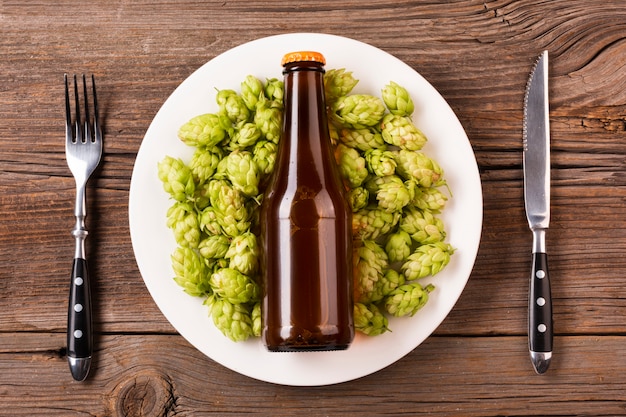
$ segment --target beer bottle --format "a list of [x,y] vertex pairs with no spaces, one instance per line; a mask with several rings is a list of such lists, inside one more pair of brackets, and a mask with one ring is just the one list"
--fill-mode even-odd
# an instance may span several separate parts
[[263,323],[262,340],[269,351],[318,351],[347,349],[354,338],[352,284],[352,257],[351,212],[347,203],[346,194],[334,157],[328,128],[323,81],[325,59],[321,53],[306,51],[287,54],[282,60],[284,80],[284,102],[283,125],[275,167],[263,200],[260,214],[263,282],[264,290],[262,309]]

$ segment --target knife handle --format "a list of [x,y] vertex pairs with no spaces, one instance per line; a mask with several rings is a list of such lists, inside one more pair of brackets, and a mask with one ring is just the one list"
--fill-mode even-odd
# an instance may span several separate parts
[[547,254],[543,252],[532,253],[532,273],[530,281],[529,302],[529,350],[532,352],[552,352],[553,333],[552,318],[552,305]]
[[91,297],[90,283],[87,264],[87,260],[80,258],[74,258],[71,276],[70,291],[68,311],[67,344],[67,352],[68,360],[71,372],[75,380],[82,381],[86,378],[90,367],[92,352],[92,330]]

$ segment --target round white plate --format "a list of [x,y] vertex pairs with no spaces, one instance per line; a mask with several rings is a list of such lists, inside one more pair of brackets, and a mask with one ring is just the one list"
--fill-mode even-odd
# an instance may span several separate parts
[[[136,259],[143,279],[157,305],[176,330],[194,346],[213,360],[234,371],[263,381],[294,386],[312,386],[338,383],[369,375],[395,362],[417,347],[438,327],[456,303],[470,275],[477,254],[482,226],[482,191],[476,161],[468,139],[456,116],[443,98],[426,80],[410,67],[391,55],[367,44],[347,38],[324,34],[298,33],[262,38],[234,48],[216,57],[201,67],[180,84],[159,110],[147,131],[138,153],[131,180],[129,206],[130,231]],[[180,126],[194,116],[218,110],[215,101],[216,89],[238,89],[245,76],[252,74],[262,80],[269,78],[282,78],[280,62],[283,55],[294,50],[318,50],[327,58],[326,69],[345,68],[360,80],[353,92],[380,95],[380,90],[391,80],[407,88],[415,103],[414,121],[429,139],[424,151],[441,165],[453,195],[442,215],[447,231],[447,239],[456,249],[450,263],[441,273],[424,281],[434,283],[436,288],[426,306],[411,318],[390,318],[391,331],[375,338],[358,334],[350,348],[345,351],[294,353],[269,353],[258,339],[235,343],[223,336],[214,326],[201,299],[188,296],[173,280],[170,257],[176,246],[172,233],[165,225],[167,210],[172,203],[157,176],[157,163],[167,155],[189,159],[193,151],[176,137]]]

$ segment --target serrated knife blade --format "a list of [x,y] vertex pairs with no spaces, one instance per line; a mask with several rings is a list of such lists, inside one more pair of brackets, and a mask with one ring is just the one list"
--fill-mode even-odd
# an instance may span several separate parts
[[532,264],[529,292],[528,336],[530,357],[535,370],[539,374],[546,372],[550,364],[552,356],[553,329],[552,322],[552,305],[546,246],[546,231],[549,227],[550,215],[550,144],[548,78],[548,51],[542,51],[530,74],[526,89],[524,104],[523,147],[524,195],[526,213],[530,229],[533,233]]

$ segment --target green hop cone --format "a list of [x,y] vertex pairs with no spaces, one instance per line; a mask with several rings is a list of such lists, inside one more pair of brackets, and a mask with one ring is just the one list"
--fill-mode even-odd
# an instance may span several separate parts
[[387,212],[386,210],[379,208],[369,206],[354,213],[353,212],[352,223],[352,227],[353,237],[357,239],[375,239],[390,232],[397,224],[400,219],[401,215],[399,212]]
[[199,255],[192,249],[185,247],[178,247],[171,256],[172,266],[175,275],[174,280],[188,295],[201,297],[212,293],[205,265]]
[[398,176],[392,175],[393,176],[375,177],[367,181],[366,182],[365,186],[371,194],[375,195],[378,202],[378,207],[388,212],[400,212],[406,206],[407,206],[413,197],[412,190],[406,187],[403,181]]
[[222,227],[218,221],[218,216],[217,211],[213,206],[208,206],[203,209],[198,215],[199,224],[201,231],[209,235],[219,235],[223,233]]
[[384,273],[383,278],[380,283],[379,287],[383,297],[387,296],[393,291],[400,286],[405,284],[406,280],[403,274],[400,273],[393,269],[387,269]]
[[408,283],[401,286],[391,292],[385,299],[385,308],[387,312],[397,317],[407,316],[412,316],[424,306],[427,302],[429,297],[429,293],[433,291],[435,287],[430,284],[423,288],[419,283]]
[[233,238],[229,248],[223,257],[229,259],[229,268],[234,269],[246,275],[254,274],[257,270],[258,264],[259,250],[256,237],[252,232],[246,232]]
[[209,308],[209,313],[217,329],[221,331],[226,337],[235,342],[239,342],[244,341],[253,336],[253,325],[248,305],[242,304],[235,304],[228,301],[217,296],[213,295],[208,297],[205,303]]
[[392,81],[382,89],[382,98],[390,113],[396,115],[410,117],[414,111],[414,104],[407,90],[403,87]]
[[353,252],[354,295],[356,302],[366,303],[378,301],[383,298],[381,291],[378,287],[380,282],[383,278],[383,271],[388,267],[388,260],[385,252],[374,240],[364,240]]
[[349,147],[358,149],[362,151],[368,151],[368,150],[384,148],[386,145],[380,132],[378,132],[372,128],[351,129],[343,128],[338,131],[338,136],[339,142]]
[[253,337],[260,337],[262,330],[262,321],[261,302],[256,302],[253,306],[251,313],[252,327]]
[[403,216],[399,224],[399,229],[408,233],[415,242],[419,244],[428,244],[443,241],[446,235],[443,222],[440,218],[435,217],[431,212],[422,210],[412,207],[404,211]]
[[383,139],[386,143],[400,147],[402,149],[406,149],[412,151],[416,151],[422,149],[427,140],[426,136],[418,129],[408,117],[400,116],[392,114],[386,114],[381,123],[381,134]]
[[228,144],[228,149],[233,150],[243,149],[254,145],[258,141],[261,136],[261,131],[255,123],[247,122],[239,126],[234,132]]
[[405,278],[403,274],[401,274],[392,268],[384,270],[383,273],[375,283],[374,287],[368,297],[366,297],[366,302],[377,302],[381,300],[401,285],[405,283]]
[[426,210],[432,213],[441,213],[445,206],[448,198],[438,189],[433,187],[428,188],[416,187],[415,190],[415,195],[412,201],[412,205],[422,210]]
[[241,208],[245,205],[245,195],[240,190],[233,186],[231,182],[227,179],[221,178],[213,178],[208,184],[208,190],[211,206],[220,211],[226,210],[228,207]]
[[180,246],[192,248],[197,248],[200,241],[201,231],[197,213],[193,205],[185,202],[176,202],[167,210],[166,221],[167,227],[172,230],[176,241]]
[[280,138],[282,127],[282,109],[274,106],[272,102],[264,98],[258,101],[255,114],[254,115],[254,122],[261,132],[264,138],[275,143],[278,143]]
[[215,147],[210,149],[202,148],[197,148],[194,153],[188,165],[193,175],[196,184],[202,184],[211,179],[217,168],[218,164],[223,157],[223,151],[219,148]]
[[[204,209],[202,213],[201,223],[205,224],[221,231],[231,237],[238,236],[249,229],[251,216],[249,208],[246,204],[246,198],[244,194],[236,188],[230,185],[228,181],[224,180],[212,180],[209,184],[210,201],[213,209],[212,211]],[[204,218],[205,215],[211,217]],[[219,226],[215,228],[215,223]]]
[[259,192],[258,188],[259,182],[259,170],[253,159],[252,153],[248,151],[235,150],[219,162],[217,169],[217,174],[228,179],[235,188],[239,190],[247,196],[252,197],[256,196]]
[[253,155],[253,160],[256,164],[259,170],[262,175],[267,176],[272,173],[274,168],[278,147],[276,143],[266,140],[261,140],[255,144],[252,151]]
[[367,206],[369,202],[369,193],[367,189],[363,187],[358,187],[348,190],[348,201],[353,212],[357,212]]
[[192,200],[198,212],[200,212],[204,209],[210,204],[209,195],[209,191],[208,182],[203,182],[205,183],[197,184],[195,192]]
[[230,242],[229,238],[224,235],[218,234],[216,235],[211,235],[202,240],[198,246],[198,250],[201,256],[207,259],[219,259],[224,258],[230,246]]
[[232,237],[238,236],[250,230],[251,222],[251,215],[246,205],[243,209],[230,209],[223,211],[216,211],[218,224],[226,235]]
[[434,276],[442,270],[449,263],[451,255],[454,253],[454,248],[449,244],[442,242],[435,243],[419,246],[412,254],[408,256],[401,268],[407,280],[410,281],[423,278],[430,275]]
[[219,115],[210,113],[197,116],[193,118],[179,128],[178,135],[181,141],[190,146],[212,148],[218,144],[227,137],[227,131],[224,126],[224,122]]
[[360,129],[378,125],[381,121],[385,112],[385,106],[383,102],[380,98],[371,95],[361,94],[351,95],[340,97],[332,104],[330,116],[332,120],[342,126],[356,129]]
[[222,258],[203,258],[203,260],[205,264],[207,269],[207,274],[209,278],[214,272],[216,272],[221,269],[229,267],[228,266],[228,262],[226,259]]
[[257,78],[249,74],[241,84],[241,96],[246,106],[250,111],[254,111],[259,100],[259,97],[262,97],[264,93],[264,87],[262,82]]
[[250,118],[250,111],[247,107],[242,97],[233,90],[227,89],[223,90],[219,90],[216,97],[216,100],[219,107],[219,112],[227,117],[231,123],[236,125],[239,124],[244,123]]
[[432,159],[422,152],[418,152],[401,149],[395,153],[397,164],[398,162],[397,171],[401,176],[407,180],[414,179],[419,186],[426,188],[433,186],[435,187],[447,184],[443,178],[443,171],[439,165]]
[[411,253],[412,242],[410,236],[407,232],[400,230],[389,235],[386,242],[385,246],[385,250],[388,256],[390,262],[403,262]]
[[196,187],[191,169],[179,158],[173,158],[167,155],[157,166],[159,179],[162,181],[164,190],[175,200],[181,202],[192,199],[195,192]]
[[359,331],[364,334],[370,336],[376,336],[389,331],[388,326],[388,320],[385,315],[381,312],[375,304],[370,303],[366,304],[360,303],[355,303],[353,311],[355,330]]
[[329,104],[333,102],[338,98],[349,94],[359,81],[354,78],[352,72],[349,72],[344,69],[328,69],[324,76],[324,86],[326,102]]
[[259,285],[249,277],[234,269],[230,268],[222,268],[213,273],[210,277],[209,283],[213,292],[221,298],[235,304],[239,304],[259,301],[260,291]]
[[265,96],[267,99],[274,103],[273,105],[282,108],[282,106],[284,95],[284,85],[283,81],[276,78],[271,78],[266,81],[264,90]]
[[351,189],[360,186],[367,177],[369,175],[365,165],[365,159],[361,157],[357,150],[338,143],[335,149],[335,158],[342,176],[347,182]]
[[397,164],[395,160],[395,156],[393,152],[382,149],[372,149],[366,151],[364,156],[366,161],[368,171],[372,174],[379,177],[394,175]]

